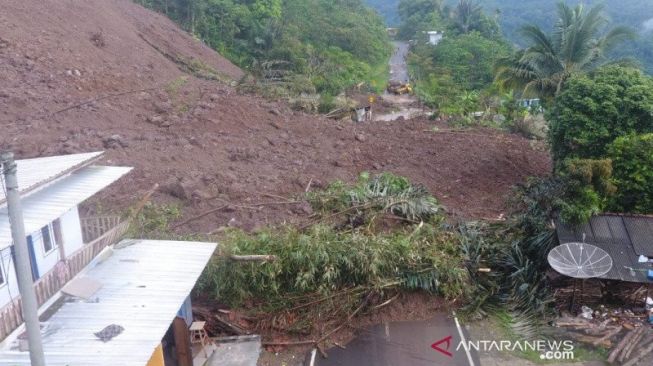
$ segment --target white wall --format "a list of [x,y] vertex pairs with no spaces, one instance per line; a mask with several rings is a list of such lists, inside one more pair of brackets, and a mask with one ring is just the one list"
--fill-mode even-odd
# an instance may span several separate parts
[[[60,219],[62,232],[63,245],[66,256],[69,256],[79,249],[84,245],[79,215],[77,207],[75,207],[63,215]],[[40,230],[30,234],[32,237],[39,274],[41,277],[45,274],[52,270],[61,259],[59,247],[62,243],[57,243],[52,228],[52,224],[49,224],[50,232],[54,245],[53,250],[47,254],[44,252],[42,234]],[[5,284],[0,285],[0,308],[11,302],[11,299],[17,297],[19,294],[14,265],[11,254],[11,249],[10,247],[0,251],[0,262],[5,277]]]
[[84,245],[83,241],[82,232],[78,208],[76,207],[70,210],[60,218],[62,230],[62,234],[64,243],[63,245],[66,257],[68,257]]
[[11,247],[8,247],[0,252],[0,263],[1,263],[5,280],[5,284],[0,286],[0,308],[11,302],[11,299],[17,297],[19,293],[14,265],[11,254]]
[[53,243],[53,249],[46,254],[43,245],[43,238],[40,230],[31,234],[39,275],[40,277],[52,270],[57,263],[61,259],[59,254],[58,245],[54,239],[54,235],[52,231],[51,224],[49,224],[50,236]]

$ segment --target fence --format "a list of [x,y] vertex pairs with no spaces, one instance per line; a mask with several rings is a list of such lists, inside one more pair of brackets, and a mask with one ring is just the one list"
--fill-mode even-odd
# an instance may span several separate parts
[[114,216],[103,216],[101,217],[87,217],[81,219],[81,223],[83,238],[84,243],[89,243],[98,238],[111,229],[117,226],[120,222],[120,217]]
[[[87,234],[84,224],[89,222],[90,228],[87,233],[93,239],[63,261],[59,262],[54,269],[47,273],[34,283],[38,305],[41,306],[53,296],[70,280],[89,264],[104,248],[115,243],[128,231],[129,221],[120,222],[118,217],[113,227],[106,226],[113,218],[104,217],[102,218],[90,218],[82,219],[82,224],[84,239]],[[19,296],[11,303],[0,310],[0,341],[4,340],[9,334],[23,323],[21,301]]]

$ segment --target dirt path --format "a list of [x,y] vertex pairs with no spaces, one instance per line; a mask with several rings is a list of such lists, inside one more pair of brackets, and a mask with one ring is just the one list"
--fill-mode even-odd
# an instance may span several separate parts
[[[391,94],[386,91],[381,97],[383,104],[391,106],[391,112],[381,113],[374,117],[374,121],[381,121],[390,122],[402,119],[406,120],[416,118],[422,116],[427,115],[429,111],[424,109],[419,105],[419,101],[415,96],[406,94],[402,95]],[[401,41],[394,41],[395,50],[390,60],[390,74],[389,81],[396,82],[405,83],[409,82],[409,77],[407,63],[407,58],[409,50],[409,43]]]
[[399,41],[394,41],[393,44],[395,48],[394,52],[390,60],[390,81],[395,81],[404,83],[409,81],[409,77],[408,70],[406,62],[406,58],[408,54],[409,50],[409,45],[407,42]]

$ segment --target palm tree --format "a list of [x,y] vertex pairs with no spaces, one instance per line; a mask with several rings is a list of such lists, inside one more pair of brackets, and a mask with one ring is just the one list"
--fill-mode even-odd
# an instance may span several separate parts
[[451,17],[455,25],[461,33],[465,34],[470,32],[476,24],[477,25],[480,21],[483,14],[481,5],[472,0],[459,0],[459,2],[453,11]]
[[503,88],[520,90],[524,95],[537,96],[546,100],[554,97],[560,93],[569,77],[577,73],[585,73],[611,61],[607,58],[606,53],[621,41],[632,38],[634,33],[626,27],[616,27],[601,35],[601,33],[609,21],[603,16],[603,5],[598,5],[586,11],[582,4],[572,8],[561,2],[557,6],[558,18],[552,34],[546,34],[538,27],[534,25],[525,26],[520,30],[524,37],[530,42],[530,46],[510,57],[500,60],[496,66],[496,80]]

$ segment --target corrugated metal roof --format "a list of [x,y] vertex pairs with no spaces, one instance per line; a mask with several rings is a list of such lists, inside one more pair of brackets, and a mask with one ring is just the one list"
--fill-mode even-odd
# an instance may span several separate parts
[[[101,289],[93,295],[91,301],[66,302],[48,321],[48,326],[43,339],[46,362],[47,366],[82,366],[109,365],[142,366],[146,365],[154,350],[161,341],[185,299],[191,291],[215,249],[217,244],[209,243],[162,241],[137,241],[132,245],[114,251],[111,256],[88,271],[85,276],[102,284]],[[0,351],[0,365],[30,365],[28,352],[19,352],[14,345]],[[93,334],[112,324],[121,325],[125,330],[105,344]]]
[[[30,194],[22,199],[22,205],[26,234],[33,233],[61,216],[69,210],[92,196],[130,171],[133,168],[125,167],[90,166],[81,169],[44,187]],[[0,208],[0,250],[10,246],[12,241],[7,209],[6,205]]]
[[651,264],[637,262],[640,254],[653,258],[653,217],[618,215],[596,215],[586,224],[577,227],[573,227],[559,223],[556,225],[559,243],[582,242],[594,245],[606,251],[612,257],[613,267],[608,273],[600,278],[634,282],[646,283],[650,282],[647,278],[647,269],[653,269]]
[[[25,193],[36,189],[40,186],[51,181],[89,164],[98,159],[104,152],[96,152],[77,154],[36,158],[30,159],[16,160],[19,191]],[[0,204],[6,202],[5,191],[0,188]],[[0,175],[0,180],[5,179]]]

